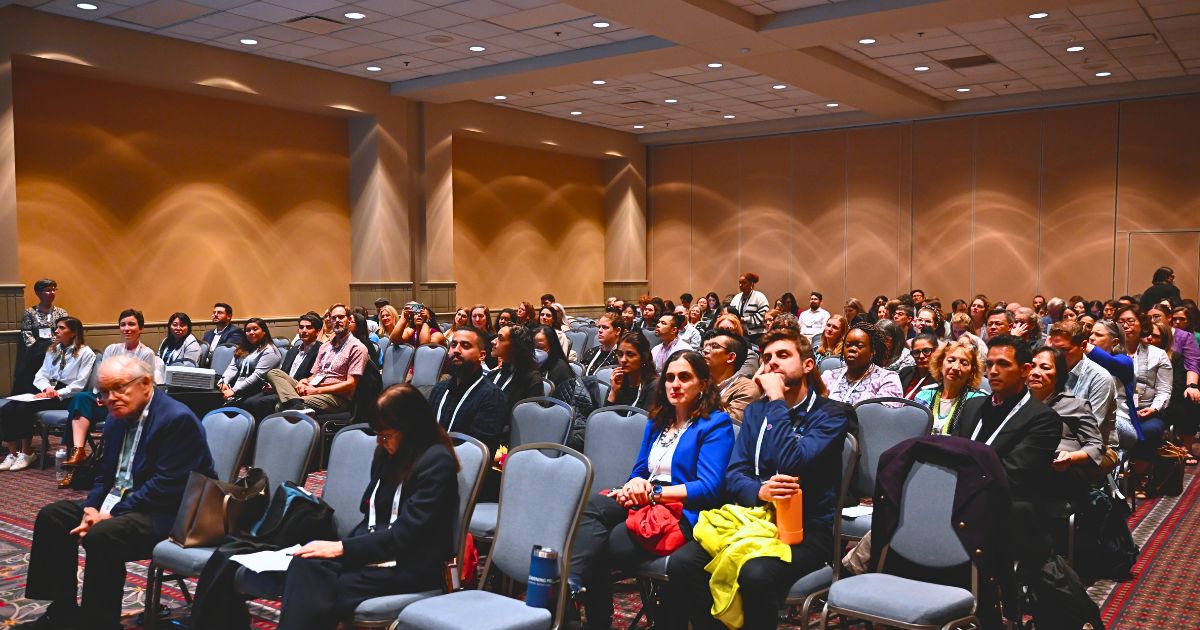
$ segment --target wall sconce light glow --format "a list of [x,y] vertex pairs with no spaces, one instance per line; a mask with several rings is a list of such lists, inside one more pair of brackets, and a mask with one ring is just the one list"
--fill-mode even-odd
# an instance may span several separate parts
[[543,144],[551,146],[558,146],[558,143],[553,141],[547,140],[543,140],[542,143]]
[[678,100],[676,99],[670,98],[664,100],[664,103],[669,104],[674,104],[678,102]]
[[253,46],[251,45],[258,45],[259,41],[251,38],[243,38],[239,40],[241,44]]
[[358,12],[348,12],[343,15],[348,19],[355,20],[361,20],[366,18],[365,14]]
[[1049,14],[1045,12],[1036,12],[1028,15],[1028,19],[1042,19],[1047,18]]
[[707,66],[709,68],[715,69],[723,67],[723,64],[718,62],[711,62],[713,63],[708,63]]
[[727,114],[722,117],[725,119],[734,119],[736,116],[732,114]]
[[591,83],[598,86],[605,85],[607,81],[603,80],[593,80]]
[[344,104],[335,104],[329,106],[332,108],[347,111],[356,112],[361,113],[363,110],[350,105]]
[[620,153],[616,151],[615,151],[609,150],[611,151],[605,151],[604,154],[605,155],[616,157],[625,157]]
[[1071,46],[1066,49],[1067,52],[1080,52],[1085,50],[1085,46],[1077,45],[1075,46]]
[[493,97],[494,100],[501,101],[506,100],[508,97],[504,95],[497,95]]
[[864,45],[868,45],[875,44],[876,40],[873,38],[863,38],[859,40],[858,39],[858,43]]
[[224,89],[251,94],[258,94],[257,91],[241,83],[227,78],[217,77],[196,81],[197,85]]
[[464,132],[465,131],[476,133],[486,133],[482,130],[477,128],[463,128]]
[[365,69],[370,72],[379,72],[383,69],[379,66],[371,65],[373,66],[367,66]]
[[81,3],[76,3],[76,7],[82,10],[89,11],[93,11],[98,9],[98,6],[96,4],[88,3]]
[[971,91],[971,89],[969,88],[958,88],[957,87],[956,92],[962,93],[966,93]]
[[633,128],[636,129],[644,129],[645,125],[633,125]]
[[598,21],[591,24],[595,28],[607,28],[612,25],[608,22],[602,21]]
[[1108,71],[1102,71],[1100,72],[1095,73],[1096,78],[1097,77],[1102,77],[1100,78],[1112,76],[1111,75],[1112,73]]
[[919,72],[925,72],[930,70],[930,67],[921,65],[923,66],[918,66],[914,67],[914,71]]
[[473,45],[475,46],[470,46],[469,49],[472,52],[482,52],[486,51],[486,47],[479,45]]
[[65,54],[52,52],[45,53],[39,53],[32,55],[35,57],[48,60],[57,61],[90,67],[93,65],[80,58]]
[[827,103],[825,106],[828,108],[835,108],[840,106],[840,104],[838,103]]
[[783,84],[772,85],[772,89],[777,90],[783,90],[787,88],[787,86]]
[[571,111],[570,114],[572,116],[580,116],[584,113],[581,111]]

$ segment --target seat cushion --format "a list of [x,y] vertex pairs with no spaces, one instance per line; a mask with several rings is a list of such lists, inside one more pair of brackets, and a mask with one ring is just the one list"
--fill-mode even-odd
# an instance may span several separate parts
[[65,425],[69,419],[69,412],[66,410],[43,410],[36,413],[37,421],[47,426],[60,427]]
[[397,629],[426,630],[459,630],[466,627],[475,630],[547,630],[551,626],[552,616],[549,610],[530,607],[523,602],[485,591],[467,590],[425,599],[411,604],[402,611],[397,620]]
[[169,539],[159,543],[154,547],[152,555],[154,563],[168,572],[191,577],[199,576],[202,570],[215,550],[211,547],[204,547],[184,548]]
[[258,599],[279,599],[282,595],[286,573],[285,571],[273,571],[255,572],[245,567],[239,567],[235,575],[235,587],[238,592],[246,594]]
[[498,503],[478,503],[475,507],[469,525],[469,531],[472,535],[477,537],[494,538],[498,521]]
[[841,525],[842,531],[842,535],[855,538],[863,538],[871,528],[872,522],[872,515],[864,515],[853,518],[842,517],[842,521]]
[[970,615],[974,606],[974,598],[970,591],[960,588],[922,582],[886,574],[870,573],[837,580],[830,588],[828,602],[831,607],[847,611],[852,615],[856,612],[915,625],[940,625],[952,620]]
[[667,571],[669,556],[660,556],[642,563],[638,568],[637,574],[641,577],[658,580],[668,580]]
[[435,590],[426,592],[398,594],[373,598],[365,601],[358,605],[354,613],[354,622],[359,623],[391,623],[409,605],[422,600],[443,594],[441,590]]
[[833,573],[833,568],[827,565],[802,577],[793,584],[788,594],[788,600],[798,599],[802,600],[813,593],[829,588],[832,583]]

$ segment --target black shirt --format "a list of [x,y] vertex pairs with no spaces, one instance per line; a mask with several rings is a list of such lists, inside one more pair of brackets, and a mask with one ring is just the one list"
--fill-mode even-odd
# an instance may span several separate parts
[[981,412],[981,419],[978,433],[974,436],[975,441],[987,442],[998,429],[1008,415],[1023,397],[1025,390],[1021,391],[1009,398],[998,403],[994,395],[984,405]]

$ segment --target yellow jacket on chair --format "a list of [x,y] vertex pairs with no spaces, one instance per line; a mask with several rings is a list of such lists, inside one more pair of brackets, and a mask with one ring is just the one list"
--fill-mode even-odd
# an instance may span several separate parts
[[694,538],[713,559],[705,568],[711,575],[710,588],[713,599],[712,616],[730,628],[740,628],[743,623],[742,603],[738,588],[738,578],[742,565],[751,558],[774,557],[786,562],[791,562],[791,547],[777,539],[777,530],[770,510],[765,507],[750,508],[733,504],[728,504],[720,508],[701,512],[693,532]]

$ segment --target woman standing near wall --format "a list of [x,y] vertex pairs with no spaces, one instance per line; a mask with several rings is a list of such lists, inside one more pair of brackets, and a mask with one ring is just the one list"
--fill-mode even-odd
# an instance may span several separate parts
[[57,282],[51,279],[44,278],[37,281],[34,286],[34,291],[39,300],[38,304],[27,308],[24,312],[20,327],[22,344],[19,349],[12,386],[12,394],[38,393],[33,384],[34,375],[41,366],[47,350],[55,341],[54,329],[57,321],[68,316],[67,310],[53,306],[57,293]]

